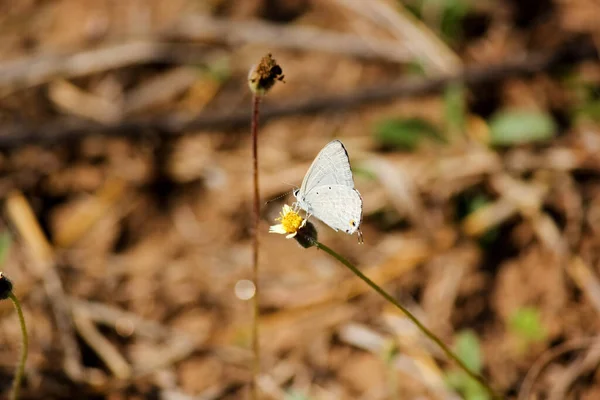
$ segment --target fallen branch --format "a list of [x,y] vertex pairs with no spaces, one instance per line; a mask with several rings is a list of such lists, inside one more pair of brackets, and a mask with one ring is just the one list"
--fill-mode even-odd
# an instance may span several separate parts
[[16,91],[46,83],[58,77],[69,78],[79,77],[112,69],[154,62],[165,62],[177,64],[209,63],[215,55],[207,52],[207,45],[189,44],[179,44],[146,40],[137,40],[128,42],[110,45],[73,54],[59,55],[38,55],[8,62],[0,65],[0,98]]
[[[590,41],[580,39],[574,42],[569,42],[553,51],[534,53],[525,58],[508,61],[500,64],[465,68],[461,73],[432,79],[406,80],[395,83],[389,83],[344,94],[314,98],[280,105],[272,105],[263,109],[262,115],[263,121],[291,115],[302,115],[345,110],[363,105],[389,101],[393,99],[418,96],[435,93],[444,89],[450,83],[461,82],[468,86],[486,84],[517,76],[524,76],[550,70],[561,65],[568,65],[590,59],[598,59],[598,52]],[[129,120],[107,125],[86,121],[60,118],[38,126],[16,125],[6,125],[0,128],[0,151],[28,144],[48,145],[81,138],[87,136],[97,134],[135,138],[159,134],[166,136],[178,136],[190,131],[221,129],[226,130],[245,128],[250,120],[250,110],[232,113],[204,113],[194,118],[187,118],[172,115],[157,118]]]
[[279,48],[308,51],[317,51],[360,58],[385,60],[389,62],[406,62],[411,60],[412,56],[397,40],[367,39],[355,34],[333,32],[317,28],[271,24],[260,21],[230,21],[198,15],[191,15],[184,18],[168,30],[154,37],[107,44],[100,47],[70,54],[42,54],[11,61],[0,63],[0,97],[31,87],[47,83],[57,78],[75,78],[122,67],[158,62],[177,64],[208,64],[222,56],[222,52],[213,50],[210,44],[216,43],[232,46],[244,44],[262,45],[269,48]]

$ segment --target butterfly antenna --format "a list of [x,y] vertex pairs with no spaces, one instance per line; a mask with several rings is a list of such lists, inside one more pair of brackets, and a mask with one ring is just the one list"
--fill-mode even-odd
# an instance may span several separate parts
[[[286,196],[292,193],[293,193],[294,190],[287,192],[279,196],[269,200],[265,202],[265,205],[273,201],[277,200]],[[289,186],[295,187],[293,188],[297,190],[297,186],[293,184],[286,182],[281,182]]]
[[288,191],[290,192],[285,192],[285,193],[281,195],[269,200],[265,202],[265,205],[269,203],[284,197],[292,193],[294,191]]

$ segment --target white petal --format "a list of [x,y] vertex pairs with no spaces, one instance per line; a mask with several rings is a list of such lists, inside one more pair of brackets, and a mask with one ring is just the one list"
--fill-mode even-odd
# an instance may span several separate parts
[[277,224],[279,225],[270,226],[269,230],[269,234],[270,233],[287,234],[287,232],[284,228],[282,224]]

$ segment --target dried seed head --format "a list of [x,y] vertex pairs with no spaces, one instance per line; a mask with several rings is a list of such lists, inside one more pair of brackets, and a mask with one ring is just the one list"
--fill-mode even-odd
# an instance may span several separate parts
[[272,57],[271,52],[261,59],[258,65],[256,65],[250,69],[248,77],[248,83],[251,91],[256,94],[262,96],[272,88],[277,81],[285,82],[282,68]]
[[1,271],[0,273],[0,300],[3,300],[8,298],[12,291],[13,287],[12,283]]
[[314,225],[310,222],[306,222],[304,226],[300,228],[294,238],[302,247],[307,248],[317,245],[317,231]]

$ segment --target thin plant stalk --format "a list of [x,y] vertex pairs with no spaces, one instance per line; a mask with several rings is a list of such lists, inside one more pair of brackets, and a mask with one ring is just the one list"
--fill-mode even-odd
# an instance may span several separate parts
[[434,342],[441,348],[448,358],[452,359],[462,370],[484,387],[492,399],[501,399],[489,385],[482,376],[470,370],[459,357],[454,354],[437,336],[426,327],[408,310],[392,297],[392,296],[371,280],[347,260],[330,248],[315,240],[314,245],[318,248],[324,251],[336,259],[343,264],[368,285],[379,294],[403,312],[428,338]]
[[253,365],[253,373],[251,385],[252,400],[258,400],[258,393],[257,382],[260,371],[260,351],[259,328],[259,318],[260,314],[259,305],[259,238],[260,205],[259,184],[258,159],[258,132],[259,110],[261,97],[258,93],[253,93],[253,109],[251,125],[253,168],[253,251],[252,277],[255,287],[255,292],[252,300],[253,304],[252,335],[252,347],[254,356]]
[[28,354],[28,337],[26,325],[24,317],[20,303],[12,291],[8,296],[12,301],[17,313],[20,325],[22,339],[21,354],[18,366],[17,367],[15,376],[13,381],[9,398],[11,400],[18,400],[20,388],[24,374],[24,370]]
[[261,97],[269,91],[277,81],[283,81],[284,77],[283,72],[270,53],[262,58],[259,64],[250,69],[248,77],[248,81],[249,87],[253,95],[252,99],[253,107],[251,125],[252,146],[253,160],[253,186],[254,190],[253,203],[253,250],[252,277],[255,287],[253,299],[252,340],[252,346],[254,355],[253,370],[251,385],[251,395],[253,400],[258,400],[258,389],[257,384],[260,370],[259,315],[260,317],[259,300],[259,240],[260,202],[258,160],[258,133],[259,109]]

